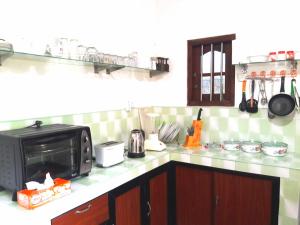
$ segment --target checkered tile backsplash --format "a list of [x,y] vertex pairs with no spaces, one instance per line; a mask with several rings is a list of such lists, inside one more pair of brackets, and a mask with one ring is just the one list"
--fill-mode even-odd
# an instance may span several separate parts
[[0,130],[4,130],[20,128],[31,125],[37,120],[43,121],[43,124],[48,124],[61,123],[79,125],[86,125],[90,127],[92,135],[93,144],[96,144],[111,140],[126,141],[131,130],[140,127],[138,109],[134,109],[129,112],[124,110],[108,111],[88,113],[71,115],[65,115],[53,117],[36,118],[32,119],[14,121],[0,122]]
[[[202,115],[203,127],[201,141],[202,143],[217,142],[221,142],[225,140],[255,140],[264,142],[265,141],[283,141],[289,145],[289,151],[296,151],[300,153],[300,114],[298,113],[292,118],[278,118],[271,120],[267,118],[267,109],[260,109],[258,113],[252,114],[241,112],[236,108],[230,107],[203,107]],[[180,139],[181,144],[183,142],[185,135],[186,127],[191,126],[192,120],[197,118],[199,107],[153,107],[152,110],[157,113],[161,113],[161,120],[169,122],[176,121],[183,127],[181,134]]]
[[[289,118],[269,120],[267,117],[267,109],[260,109],[258,113],[254,114],[242,113],[235,108],[229,107],[203,107],[202,117],[203,125],[201,143],[216,142],[221,142],[225,140],[247,140],[270,141],[283,141],[289,145],[289,151],[294,152],[300,152],[300,124],[300,115],[297,113],[293,119],[288,121]],[[0,122],[0,130],[5,130],[19,128],[33,124],[35,120],[42,120],[44,124],[61,123],[81,125],[87,125],[91,127],[93,143],[95,144],[111,140],[127,141],[129,133],[132,129],[140,127],[138,109],[133,109],[130,111],[120,110],[95,112],[89,113],[51,117],[38,118],[14,121],[10,121]],[[183,143],[187,126],[191,126],[193,119],[196,119],[199,107],[152,107],[145,110],[161,114],[160,121],[171,122],[177,121],[182,127],[179,139],[180,143]]]

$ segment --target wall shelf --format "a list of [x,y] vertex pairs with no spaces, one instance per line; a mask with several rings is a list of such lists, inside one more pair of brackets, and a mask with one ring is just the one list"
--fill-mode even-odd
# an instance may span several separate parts
[[140,71],[149,72],[150,77],[161,74],[167,72],[165,71],[154,70],[152,69],[139,67],[122,65],[93,62],[82,60],[76,59],[72,59],[47,55],[42,55],[30,53],[18,52],[6,51],[0,50],[0,66],[2,65],[3,61],[11,57],[17,59],[24,59],[49,63],[53,63],[73,65],[92,66],[94,67],[94,71],[95,73],[99,73],[101,71],[105,70],[107,74],[109,74],[115,71],[120,70],[124,68],[128,68],[133,71]]
[[277,79],[281,77],[282,76],[295,77],[299,75],[300,73],[298,66],[298,63],[300,60],[296,59],[298,60],[282,60],[263,62],[258,62],[240,63],[235,65],[236,67],[236,73],[237,73],[240,80],[245,79],[250,79],[263,80],[261,79],[270,80]]

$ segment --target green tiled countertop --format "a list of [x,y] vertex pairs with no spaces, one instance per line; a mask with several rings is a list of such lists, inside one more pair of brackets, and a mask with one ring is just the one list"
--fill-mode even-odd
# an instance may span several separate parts
[[[194,160],[196,156],[201,156],[198,158],[206,158],[220,160],[231,161],[235,163],[244,163],[265,166],[273,167],[276,169],[280,168],[284,169],[288,169],[297,170],[300,172],[300,154],[294,152],[288,153],[284,156],[275,157],[267,155],[261,152],[257,153],[249,153],[241,151],[228,151],[218,148],[213,149],[209,149],[199,147],[195,148],[185,148],[181,146],[176,145],[168,146],[168,149],[172,155],[177,154],[192,155]],[[209,167],[213,165],[207,164]],[[177,158],[171,157],[175,160]],[[183,158],[185,157],[180,157]],[[205,166],[205,162],[204,163]]]
[[32,210],[28,210],[19,206],[16,202],[11,201],[12,193],[7,191],[0,191],[0,210],[1,214],[0,221],[0,225],[19,225],[20,223],[34,225],[51,225],[51,219],[60,215],[90,200],[110,191],[111,190],[153,169],[170,161],[170,156],[167,150],[162,152],[148,152],[144,158],[132,159],[127,158],[123,163],[107,168],[101,168],[94,166],[89,176],[72,180],[71,187],[72,193],[59,199],[54,200],[44,205]]
[[199,148],[191,149],[185,149],[177,145],[171,145],[166,151],[158,152],[146,152],[146,157],[138,159],[127,159],[122,163],[109,168],[102,168],[94,167],[88,177],[72,180],[72,193],[69,195],[46,204],[33,210],[27,210],[17,205],[17,203],[11,201],[11,193],[6,191],[0,192],[0,207],[1,213],[0,224],[18,225],[22,220],[31,225],[51,225],[51,219],[61,214],[113,189],[130,180],[172,160],[177,161],[201,165],[219,168],[280,177],[280,195],[279,218],[279,225],[294,225],[298,224],[299,218],[298,212],[299,208],[300,188],[300,156],[293,153],[288,154],[283,157],[273,157],[267,156],[262,153],[257,153],[231,152],[217,149],[209,150],[203,150]]

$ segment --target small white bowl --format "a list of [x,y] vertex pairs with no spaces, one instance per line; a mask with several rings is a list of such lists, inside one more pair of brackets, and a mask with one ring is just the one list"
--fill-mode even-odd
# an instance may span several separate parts
[[300,59],[300,51],[296,51],[295,54],[295,59],[298,60]]
[[223,146],[222,146],[224,150],[231,151],[236,151],[240,150],[240,142],[238,141],[224,141],[223,144]]
[[281,142],[264,142],[262,145],[262,150],[264,154],[272,156],[282,156],[286,155],[288,147],[288,144]]
[[255,141],[245,141],[241,143],[241,150],[248,153],[257,153],[261,152],[261,142]]

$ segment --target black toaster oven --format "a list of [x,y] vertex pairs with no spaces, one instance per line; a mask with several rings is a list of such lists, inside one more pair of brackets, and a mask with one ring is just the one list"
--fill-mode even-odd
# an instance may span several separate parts
[[84,175],[88,175],[92,167],[92,142],[90,128],[86,126],[80,126],[61,124],[51,124],[53,125],[33,126],[19,129],[4,131],[0,131],[0,188],[12,191],[13,195],[12,199],[16,201],[16,192],[25,188],[25,183],[31,181],[43,182],[48,171],[53,179],[58,177],[62,178],[69,179]]

